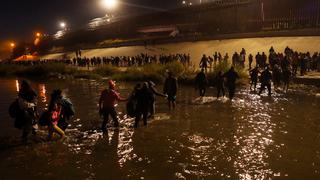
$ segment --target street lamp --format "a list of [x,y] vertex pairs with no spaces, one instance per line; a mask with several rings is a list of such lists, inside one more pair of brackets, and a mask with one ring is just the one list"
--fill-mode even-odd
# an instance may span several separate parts
[[37,38],[40,38],[41,37],[41,33],[37,32],[36,35]]
[[66,23],[64,22],[60,22],[60,27],[64,29],[65,27],[66,29]]
[[101,0],[101,2],[102,6],[108,9],[113,9],[117,6],[118,2],[117,0]]

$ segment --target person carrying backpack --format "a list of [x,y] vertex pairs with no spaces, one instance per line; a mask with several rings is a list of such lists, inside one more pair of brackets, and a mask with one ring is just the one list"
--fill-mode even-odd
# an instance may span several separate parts
[[18,104],[17,108],[17,113],[15,119],[15,127],[22,130],[22,140],[27,142],[29,134],[31,133],[35,135],[36,134],[37,124],[38,113],[37,110],[37,95],[30,85],[26,80],[22,80],[20,89],[18,94],[18,98],[16,103]]

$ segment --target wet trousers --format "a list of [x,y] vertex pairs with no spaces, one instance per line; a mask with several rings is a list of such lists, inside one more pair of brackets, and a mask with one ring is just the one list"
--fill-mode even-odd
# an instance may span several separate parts
[[235,93],[235,89],[236,89],[235,85],[229,85],[228,88],[229,95],[229,99],[232,100],[234,97]]
[[146,108],[138,108],[137,111],[135,121],[134,127],[137,128],[140,120],[141,120],[142,117],[145,126],[147,125],[148,111],[148,109]]
[[269,97],[271,94],[271,83],[262,83],[261,86],[259,93],[259,95],[264,91],[267,86],[268,92]]
[[114,107],[107,107],[109,108],[105,108],[102,110],[103,120],[102,125],[102,129],[103,131],[106,130],[106,126],[109,121],[109,115],[111,116],[114,122],[114,126],[117,127],[119,126],[119,123],[117,113]]
[[49,126],[49,132],[48,139],[51,139],[53,135],[53,133],[57,133],[62,137],[63,137],[65,136],[65,132],[60,128],[56,125],[52,124]]
[[225,96],[225,91],[223,86],[217,86],[217,98],[221,97],[220,96],[220,91],[222,94],[222,96]]

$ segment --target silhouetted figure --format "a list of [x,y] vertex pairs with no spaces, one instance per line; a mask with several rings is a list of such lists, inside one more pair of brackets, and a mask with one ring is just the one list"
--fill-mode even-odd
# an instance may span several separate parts
[[206,75],[204,72],[204,69],[202,69],[197,75],[195,79],[195,83],[196,89],[200,90],[199,91],[199,95],[202,97],[204,97],[206,92],[206,88],[208,83]]
[[268,95],[271,96],[271,83],[272,75],[270,71],[269,72],[269,67],[267,67],[261,74],[261,80],[260,78],[261,83],[260,92],[259,90],[259,95],[264,91],[267,86],[268,89]]
[[126,105],[127,113],[130,117],[136,117],[136,110],[137,104],[136,93],[141,89],[141,85],[139,82],[134,88],[134,89],[131,94]]
[[284,70],[283,68],[283,78],[284,86],[283,90],[286,91],[289,89],[290,80],[291,78],[291,74],[292,74],[289,68],[285,68]]
[[249,68],[251,71],[252,67],[253,59],[253,55],[251,54],[250,53],[248,58],[249,60]]
[[216,77],[215,82],[217,90],[217,98],[218,100],[220,96],[220,92],[222,93],[222,97],[226,96],[225,95],[224,86],[224,79],[223,75],[221,71],[219,71]]
[[38,116],[37,109],[37,95],[30,85],[26,80],[22,80],[20,90],[18,94],[18,99],[19,107],[22,113],[18,115],[16,120],[15,123],[15,127],[22,129],[23,133],[22,134],[22,139],[23,141],[27,141],[28,136],[32,131],[32,134],[36,134],[36,120]]
[[149,111],[153,97],[153,95],[151,91],[149,89],[148,84],[149,83],[145,82],[142,88],[136,92],[135,97],[137,101],[136,114],[135,122],[134,127],[137,128],[138,126],[138,124],[142,116],[145,127],[147,124],[147,120]]
[[207,69],[209,64],[209,60],[206,55],[203,55],[202,60],[201,58],[200,65],[199,63],[200,68],[205,70],[206,73],[207,71]]
[[173,73],[172,72],[168,72],[168,76],[165,81],[164,86],[163,92],[168,96],[168,105],[170,110],[175,108],[176,104],[176,97],[178,88],[177,79],[173,77]]
[[155,105],[156,101],[156,97],[154,96],[167,97],[167,95],[160,93],[159,93],[155,87],[155,85],[152,81],[148,81],[148,86],[149,90],[152,94],[151,100],[150,104],[151,103],[149,107],[150,108],[149,111],[150,114],[149,117],[153,117],[155,113],[156,103]]
[[250,86],[250,90],[252,90],[252,86],[254,86],[254,91],[256,91],[257,81],[258,83],[258,78],[259,70],[257,66],[255,68],[250,71],[250,77],[251,81]]
[[229,98],[231,101],[234,97],[235,92],[236,88],[236,81],[239,77],[237,73],[235,72],[234,67],[231,67],[230,70],[223,75],[226,79],[226,85],[228,89],[229,94]]
[[272,77],[275,90],[276,89],[281,85],[281,78],[282,74],[280,66],[276,64],[273,69],[272,73]]
[[102,131],[105,132],[107,131],[106,126],[109,120],[109,115],[111,116],[114,122],[114,126],[117,127],[119,126],[117,111],[116,112],[115,106],[118,100],[119,101],[126,101],[126,99],[122,98],[119,94],[115,89],[116,84],[115,83],[114,81],[110,80],[109,83],[109,89],[106,89],[102,91],[99,102],[99,113],[103,116]]

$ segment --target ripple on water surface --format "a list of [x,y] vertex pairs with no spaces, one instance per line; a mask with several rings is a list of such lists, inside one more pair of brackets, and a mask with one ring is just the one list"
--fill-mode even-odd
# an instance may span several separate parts
[[[33,83],[39,95],[39,106],[42,110],[47,106],[51,91],[58,87],[65,90],[66,94],[73,102],[77,111],[76,117],[70,122],[70,126],[67,132],[68,137],[63,141],[46,142],[46,129],[42,129],[29,145],[23,145],[18,141],[19,131],[13,129],[8,121],[0,121],[1,125],[11,131],[3,131],[1,135],[0,154],[3,160],[0,164],[0,172],[4,178],[11,178],[18,179],[25,173],[27,178],[38,178],[42,177],[55,178],[60,177],[84,179],[104,179],[107,173],[109,178],[114,179],[132,178],[137,179],[215,179],[265,179],[277,177],[304,177],[313,179],[319,177],[320,168],[320,145],[319,100],[315,94],[319,93],[318,89],[303,86],[294,88],[285,94],[280,91],[269,97],[264,94],[262,97],[243,88],[238,92],[234,101],[230,102],[224,99],[218,100],[212,97],[205,99],[196,99],[196,93],[191,88],[183,87],[179,94],[179,105],[175,111],[168,111],[164,99],[157,98],[157,113],[154,119],[149,122],[148,127],[141,126],[136,130],[132,128],[133,119],[125,116],[125,105],[121,102],[118,107],[121,127],[117,128],[110,127],[107,133],[103,134],[99,129],[101,121],[97,111],[97,103],[99,95],[105,84],[89,81],[74,81],[70,82],[57,82]],[[3,118],[8,119],[6,106],[15,97],[17,90],[16,80],[0,80],[6,88],[1,90],[0,112]],[[120,83],[120,91],[125,97],[133,86]],[[21,174],[13,173],[17,169],[21,170]]]

